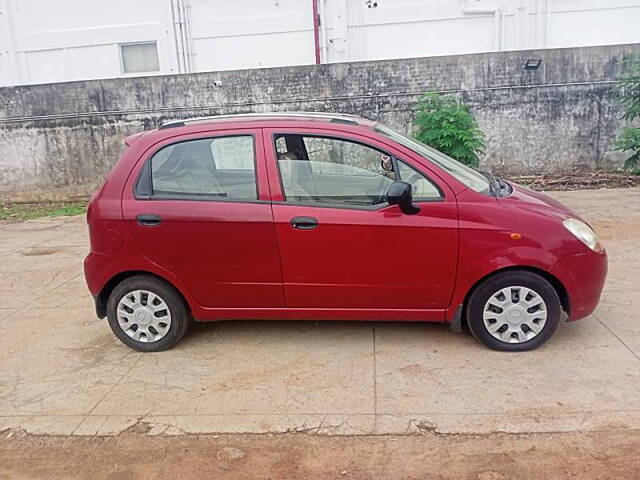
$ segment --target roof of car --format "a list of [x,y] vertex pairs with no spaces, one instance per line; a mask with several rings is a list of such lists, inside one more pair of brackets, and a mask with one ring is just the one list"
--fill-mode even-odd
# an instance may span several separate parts
[[286,121],[312,121],[336,123],[341,123],[351,125],[355,125],[372,126],[375,122],[355,115],[318,112],[271,112],[267,113],[256,113],[208,116],[176,120],[163,123],[158,129],[164,129],[184,126],[199,123],[219,122],[254,121],[277,120]]

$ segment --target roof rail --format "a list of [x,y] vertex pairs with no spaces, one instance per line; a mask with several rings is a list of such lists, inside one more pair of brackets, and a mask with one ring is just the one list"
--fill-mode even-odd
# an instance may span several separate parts
[[235,114],[215,115],[189,118],[180,120],[174,120],[162,123],[159,129],[163,129],[186,126],[187,124],[214,120],[235,119],[233,118],[247,119],[256,118],[254,119],[276,118],[323,119],[335,123],[341,123],[355,125],[360,124],[359,120],[363,120],[363,118],[356,115],[346,114],[338,114],[319,112],[270,112],[266,113],[257,113]]
[[185,126],[186,125],[184,121],[171,121],[169,122],[165,122],[159,127],[157,128],[160,130],[169,128]]

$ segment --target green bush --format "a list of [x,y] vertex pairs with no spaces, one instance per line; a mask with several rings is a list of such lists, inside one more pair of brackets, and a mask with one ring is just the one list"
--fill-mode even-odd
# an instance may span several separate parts
[[[625,111],[623,119],[632,124],[640,119],[640,60],[637,58],[627,61],[630,67],[628,73],[623,76],[617,89],[618,98]],[[624,168],[640,173],[640,127],[629,126],[623,129],[613,146],[614,150],[631,154],[625,162]]]
[[436,93],[426,93],[418,103],[414,124],[417,128],[414,137],[424,143],[438,150],[467,165],[475,167],[479,166],[479,157],[484,153],[485,143],[485,137],[470,109],[454,97],[441,95]]

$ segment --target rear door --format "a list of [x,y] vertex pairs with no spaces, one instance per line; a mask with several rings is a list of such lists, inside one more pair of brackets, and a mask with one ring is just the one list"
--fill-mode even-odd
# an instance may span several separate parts
[[[457,208],[455,197],[446,184],[429,176],[418,164],[372,139],[328,130],[294,129],[264,129],[264,136],[269,177],[274,201],[273,210],[278,236],[287,306],[292,308],[337,309],[412,309],[437,310],[449,306],[455,278],[458,242]],[[389,206],[386,201],[387,188],[396,179],[414,184],[415,202],[422,208],[418,215],[406,215],[396,206]]]
[[262,137],[258,128],[195,134],[165,141],[149,150],[138,165],[138,171],[130,179],[123,195],[123,213],[129,229],[142,253],[152,262],[171,272],[181,280],[202,307],[221,308],[284,307],[284,299],[276,233],[271,208],[264,164]]

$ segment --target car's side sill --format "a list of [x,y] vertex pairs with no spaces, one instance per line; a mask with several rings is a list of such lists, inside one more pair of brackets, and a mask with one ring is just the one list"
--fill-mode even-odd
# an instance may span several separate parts
[[319,321],[332,320],[355,321],[396,321],[419,322],[446,322],[445,309],[344,309],[322,308],[251,308],[247,309],[219,308],[203,308],[193,312],[196,321],[243,320],[308,320]]

